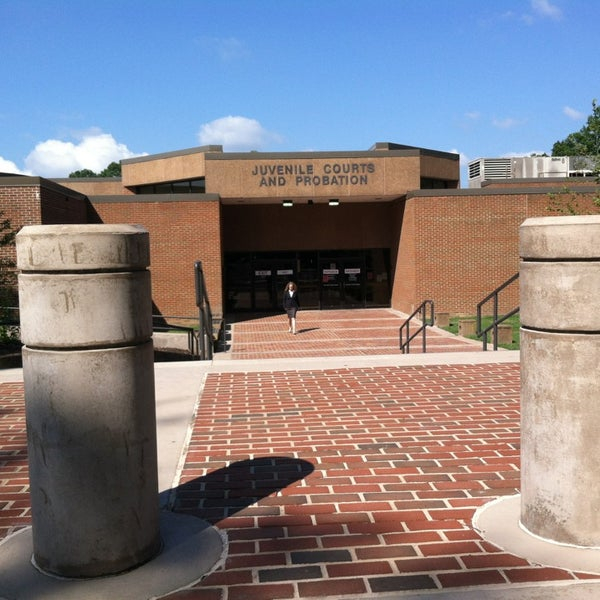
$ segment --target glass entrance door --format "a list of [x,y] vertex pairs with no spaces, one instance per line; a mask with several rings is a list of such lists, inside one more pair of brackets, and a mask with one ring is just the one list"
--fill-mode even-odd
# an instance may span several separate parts
[[321,308],[352,308],[365,306],[365,270],[364,257],[345,257],[341,258],[323,259],[320,262],[321,282]]
[[254,309],[260,311],[271,311],[280,309],[281,307],[283,289],[288,281],[295,280],[295,270],[294,265],[295,261],[291,258],[287,259],[268,259],[255,259],[254,264]]
[[342,302],[342,285],[340,273],[339,263],[330,261],[320,261],[321,283],[321,299],[320,304],[322,308],[337,308],[341,306]]
[[348,307],[363,307],[365,302],[364,291],[364,264],[357,260],[352,260],[343,262],[343,274],[342,279],[344,304]]
[[389,251],[382,249],[367,250],[341,250],[255,253],[230,253],[226,255],[225,289],[227,302],[226,307],[227,312],[248,311],[272,312],[281,310],[282,296],[285,285],[290,279],[298,284],[301,309],[361,308],[379,306],[389,306]]

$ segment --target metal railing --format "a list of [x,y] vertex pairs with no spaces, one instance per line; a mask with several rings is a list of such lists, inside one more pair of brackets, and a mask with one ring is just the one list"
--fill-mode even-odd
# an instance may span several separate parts
[[200,360],[212,360],[213,356],[213,321],[212,314],[208,298],[206,294],[205,284],[201,261],[196,261],[194,265],[195,275],[196,304],[198,308],[199,315],[198,316],[199,321],[198,336],[198,353]]
[[[207,296],[201,261],[195,261],[194,270],[196,305],[198,309],[198,319],[191,317],[181,317],[158,315],[153,315],[153,331],[181,331],[187,333],[188,341],[188,351],[192,357],[202,360],[212,360],[214,351],[213,328],[213,319],[209,301]],[[168,320],[185,321],[187,320],[197,322],[197,327],[169,323]]]
[[[426,327],[434,325],[434,304],[433,300],[424,300],[419,306],[406,320],[399,328],[399,339],[400,349],[403,354],[408,354],[410,351],[410,342],[422,332],[422,352],[426,353]],[[420,315],[420,325],[411,335],[410,330],[410,322],[418,315]],[[403,330],[406,329],[406,340],[403,342]],[[429,307],[429,319],[427,311]]]
[[192,326],[186,326],[178,324],[173,324],[166,321],[169,319],[180,321],[185,321],[187,320],[196,322],[196,318],[194,317],[168,316],[160,315],[152,315],[154,332],[187,332],[188,353],[193,357],[200,357],[198,345],[197,330]]
[[[498,326],[513,315],[518,313],[520,309],[518,306],[510,311],[503,315],[498,315],[499,296],[500,292],[506,288],[512,283],[520,277],[518,272],[485,297],[477,306],[476,329],[476,336],[482,338],[483,350],[487,352],[487,346],[488,342],[487,337],[488,332],[492,331],[492,342],[494,351],[498,350]],[[482,329],[482,307],[491,300],[493,300],[492,323],[484,329]]]

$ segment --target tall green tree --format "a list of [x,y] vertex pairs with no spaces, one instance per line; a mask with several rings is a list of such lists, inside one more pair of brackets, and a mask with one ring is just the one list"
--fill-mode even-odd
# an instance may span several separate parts
[[83,170],[78,170],[73,172],[69,174],[69,178],[91,178],[98,177],[99,175],[93,171],[89,169],[81,169]]
[[99,174],[89,169],[83,169],[75,171],[69,174],[69,178],[83,178],[106,177],[121,177],[121,164],[113,161],[102,171]]
[[18,316],[11,307],[15,307],[18,301],[16,267],[13,255],[16,232],[12,228],[10,220],[4,217],[4,213],[0,211],[0,351],[5,351],[6,348],[18,345],[19,332],[16,326],[7,325],[4,323],[14,321]]
[[12,247],[14,247],[16,233],[12,228],[10,220],[4,217],[4,213],[0,211],[0,306],[6,306],[6,301],[14,299],[16,282],[15,275],[15,262],[12,256]]
[[[582,156],[589,157],[592,162],[591,169],[596,175],[596,183],[600,183],[600,107],[595,99],[592,102],[592,113],[588,118],[585,125],[578,131],[570,134],[563,140],[555,143],[552,149],[552,156]],[[549,202],[548,210],[565,215],[594,214],[600,213],[600,193],[595,194],[590,203],[590,198],[585,195],[566,186],[561,193],[549,194]],[[590,168],[588,163],[584,168]]]
[[122,172],[121,171],[121,164],[113,161],[98,175],[101,177],[120,177]]
[[592,113],[588,118],[585,125],[579,131],[569,134],[564,140],[555,142],[552,149],[552,156],[589,156],[596,157],[600,156],[600,107],[595,99],[592,102]]

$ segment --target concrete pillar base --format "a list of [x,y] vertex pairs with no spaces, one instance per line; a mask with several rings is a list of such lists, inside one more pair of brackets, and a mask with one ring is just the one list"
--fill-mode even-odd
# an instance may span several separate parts
[[473,528],[487,541],[509,553],[526,559],[534,563],[588,574],[600,575],[600,547],[584,547],[557,543],[532,534],[525,529],[520,522],[521,504],[521,494],[508,497],[503,497],[488,503],[477,510],[473,518]]
[[446,312],[439,312],[435,314],[435,324],[437,327],[444,328],[449,326],[450,320],[450,314]]
[[31,487],[32,515],[36,563],[43,570],[67,577],[90,577],[114,574],[144,563],[159,552],[157,463],[154,377],[152,357],[153,345],[149,342],[138,346],[90,350],[56,351],[23,348],[23,362]]
[[158,556],[138,568],[118,575],[88,579],[73,579],[57,578],[38,571],[31,562],[33,547],[31,526],[4,539],[0,545],[0,597],[7,600],[28,600],[42,597],[46,600],[80,600],[84,598],[112,598],[122,600],[143,600],[160,596],[191,586],[216,568],[225,557],[226,541],[219,530],[194,517],[164,511],[160,515],[160,525],[163,548]]
[[476,321],[469,319],[459,320],[458,334],[464,337],[472,336],[476,334]]
[[597,379],[594,375],[600,363],[600,335],[596,334],[543,332],[521,329],[521,466],[522,524],[534,534],[561,543],[590,547],[600,546],[600,499],[596,493],[600,468],[600,444],[598,423],[596,418],[599,392]]

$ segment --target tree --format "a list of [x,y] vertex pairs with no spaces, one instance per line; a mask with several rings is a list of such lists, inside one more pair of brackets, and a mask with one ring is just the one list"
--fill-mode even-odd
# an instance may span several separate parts
[[592,102],[592,113],[588,118],[586,123],[579,131],[569,134],[564,140],[555,142],[552,149],[552,156],[589,156],[596,157],[600,156],[600,107],[595,99]]
[[7,323],[13,322],[16,316],[11,308],[16,306],[18,301],[17,282],[13,253],[16,233],[12,228],[10,220],[4,217],[4,213],[0,211],[0,350],[3,351],[19,345],[19,334],[18,327]]
[[75,171],[69,174],[69,178],[84,178],[107,177],[121,177],[121,164],[113,161],[102,171],[99,174],[89,169],[84,169]]
[[120,177],[122,172],[121,171],[121,164],[113,161],[98,175],[101,177]]
[[[582,161],[581,168],[587,168],[597,175],[595,183],[600,183],[600,107],[595,99],[592,102],[592,113],[588,118],[586,123],[579,131],[569,134],[563,141],[558,141],[552,146],[552,156],[579,156],[588,158]],[[593,197],[574,191],[566,185],[561,192],[549,194],[549,204],[547,209],[553,212],[565,215],[596,214],[600,213],[600,193],[596,193]]]
[[[552,156],[575,156],[586,157],[577,168],[589,169],[597,175],[600,171],[600,106],[594,98],[592,102],[592,113],[588,118],[585,125],[578,131],[570,134],[563,140],[555,142],[552,149]],[[561,193],[549,194],[550,200],[549,210],[563,214],[572,215],[600,212],[600,194],[596,194],[592,199],[592,204],[585,200],[585,195],[573,191],[566,186]],[[596,183],[600,182],[597,176]]]
[[97,174],[93,171],[89,169],[83,169],[81,170],[75,171],[69,174],[69,178],[89,178],[98,177],[98,174]]

